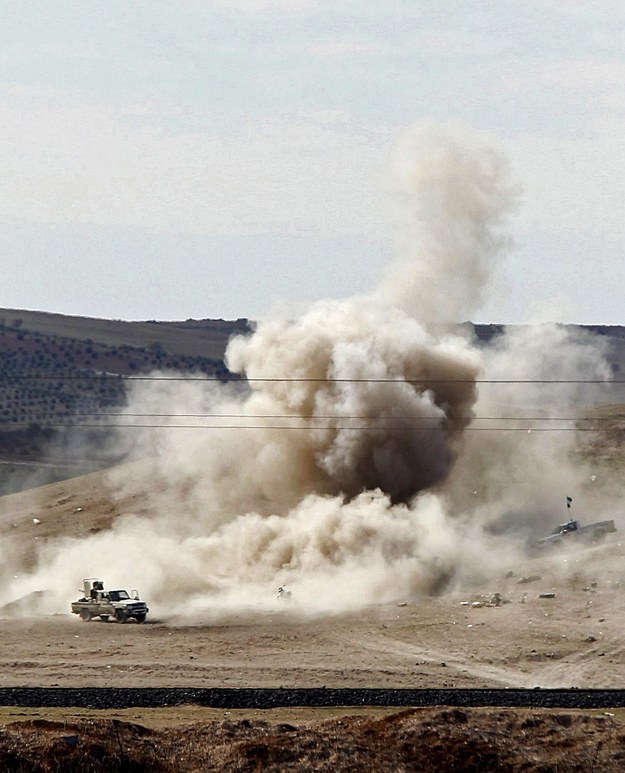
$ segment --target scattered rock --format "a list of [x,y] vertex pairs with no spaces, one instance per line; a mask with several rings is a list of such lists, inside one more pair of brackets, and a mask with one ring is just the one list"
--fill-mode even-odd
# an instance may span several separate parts
[[493,595],[487,605],[493,607],[498,607],[503,604],[507,604],[511,603],[510,600],[503,598],[499,592],[493,594]]
[[520,578],[517,584],[524,584],[533,582],[538,581],[542,579],[542,577],[538,575],[531,575],[529,576]]
[[553,592],[547,592],[539,594],[539,598],[555,598],[556,594]]

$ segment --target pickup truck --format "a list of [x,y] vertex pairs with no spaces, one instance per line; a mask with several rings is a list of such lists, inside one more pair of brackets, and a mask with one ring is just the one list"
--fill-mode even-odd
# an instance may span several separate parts
[[84,596],[71,604],[71,612],[78,615],[84,622],[88,622],[97,617],[106,622],[110,617],[121,624],[133,618],[137,623],[143,623],[149,610],[145,602],[140,599],[138,593],[134,590],[132,596],[125,590],[120,589],[116,590],[105,591],[102,581],[92,578],[84,579]]
[[596,543],[602,542],[607,533],[615,532],[616,528],[613,520],[606,520],[582,526],[579,521],[572,519],[565,523],[558,525],[550,535],[537,541],[539,546],[557,545],[574,539],[579,538]]

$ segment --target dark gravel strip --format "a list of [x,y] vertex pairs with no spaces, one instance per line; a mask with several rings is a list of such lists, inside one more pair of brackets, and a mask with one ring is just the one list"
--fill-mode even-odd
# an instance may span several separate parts
[[100,709],[118,709],[134,707],[154,708],[190,704],[219,708],[269,709],[279,707],[336,707],[379,706],[418,707],[442,705],[470,707],[524,707],[547,708],[615,708],[625,706],[625,690],[537,689],[528,690],[520,689],[351,689],[344,688],[248,689],[140,688],[16,688],[0,688],[0,706],[43,707],[70,707]]

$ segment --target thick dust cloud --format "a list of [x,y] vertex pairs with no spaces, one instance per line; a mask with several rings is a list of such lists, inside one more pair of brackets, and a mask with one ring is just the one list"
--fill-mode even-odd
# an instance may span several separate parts
[[[288,486],[291,506],[308,493],[343,495],[347,500],[366,490],[380,489],[394,502],[408,502],[415,494],[445,479],[454,460],[454,442],[470,418],[479,361],[462,340],[435,340],[414,321],[395,309],[380,309],[370,298],[357,302],[325,302],[314,307],[302,319],[289,323],[271,321],[260,325],[254,337],[232,341],[228,351],[228,363],[234,370],[248,374],[251,392],[245,406],[255,415],[294,416],[289,425],[298,431],[261,433],[261,457],[279,460],[274,469],[264,468],[260,484],[272,501],[276,487]],[[283,456],[286,442],[288,458]]]
[[[562,327],[546,326],[504,336],[493,347],[479,347],[461,323],[483,303],[492,273],[508,242],[503,226],[518,196],[504,157],[491,137],[460,127],[426,123],[404,133],[391,154],[388,180],[398,256],[369,295],[343,300],[322,300],[294,318],[277,314],[259,323],[253,335],[232,339],[227,352],[228,368],[247,377],[247,382],[222,385],[213,381],[135,382],[127,414],[170,414],[170,427],[134,430],[136,465],[111,471],[110,480],[120,497],[131,492],[149,505],[150,517],[127,513],[108,531],[83,540],[66,540],[43,546],[37,572],[15,580],[3,593],[5,600],[54,584],[62,612],[80,577],[99,575],[141,587],[159,615],[276,607],[276,587],[286,584],[292,592],[291,609],[315,611],[345,609],[441,591],[459,581],[496,572],[515,555],[518,545],[483,527],[515,508],[550,507],[566,494],[577,494],[591,472],[574,459],[575,433],[519,433],[519,422],[488,425],[490,419],[574,410],[579,403],[574,384],[563,388],[536,384],[494,384],[493,380],[609,377],[600,351],[571,339]],[[192,415],[203,415],[204,429],[180,427],[199,423]]]
[[595,336],[554,324],[539,324],[509,329],[483,351],[483,377],[475,407],[475,418],[463,438],[463,451],[446,483],[446,491],[453,508],[464,511],[465,516],[482,523],[507,525],[508,537],[511,531],[527,537],[546,536],[557,523],[567,520],[566,497],[571,496],[575,502],[575,514],[587,521],[618,517],[618,495],[607,475],[598,475],[590,456],[582,452],[586,436],[579,417],[587,415],[594,404],[606,401],[611,374],[602,344]]

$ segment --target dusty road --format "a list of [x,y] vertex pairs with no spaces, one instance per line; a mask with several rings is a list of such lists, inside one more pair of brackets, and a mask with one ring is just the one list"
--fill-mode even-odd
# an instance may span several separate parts
[[85,624],[74,614],[0,619],[0,682],[1,686],[319,687],[588,687],[625,687],[625,646],[622,635],[625,617],[625,546],[615,540],[602,546],[528,559],[520,571],[468,590],[414,602],[373,607],[358,613],[307,620],[285,605],[285,612],[274,614],[242,615],[212,620],[210,614],[192,620],[160,619],[153,614],[144,625],[93,621]]

